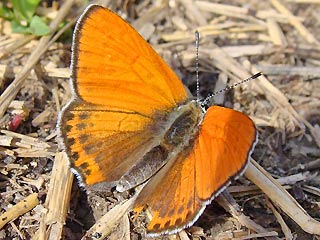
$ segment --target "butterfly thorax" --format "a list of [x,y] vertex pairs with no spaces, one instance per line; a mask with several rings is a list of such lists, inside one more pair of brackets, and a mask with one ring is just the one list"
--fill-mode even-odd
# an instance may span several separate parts
[[158,171],[170,160],[174,161],[174,160],[181,151],[187,151],[192,147],[195,136],[199,133],[200,125],[203,119],[204,111],[196,101],[189,101],[188,103],[179,106],[172,110],[166,115],[159,116],[155,114],[157,126],[152,126],[153,130],[155,133],[155,146],[143,156],[143,158],[122,177],[117,185],[117,191],[124,191],[134,187],[144,182],[154,175]]
[[179,147],[179,148],[187,146],[190,144],[190,140],[193,139],[198,132],[199,131],[199,127],[204,115],[203,111],[194,100],[193,102],[189,102],[185,105],[180,106],[174,111],[169,114],[168,119],[165,124],[164,129],[165,134],[163,136],[163,141],[159,144],[168,150],[168,151],[172,151]]

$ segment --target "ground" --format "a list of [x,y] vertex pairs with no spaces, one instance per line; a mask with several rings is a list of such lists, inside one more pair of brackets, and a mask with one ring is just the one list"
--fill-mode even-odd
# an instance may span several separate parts
[[[254,121],[260,137],[251,157],[286,189],[297,202],[289,200],[288,205],[293,210],[303,208],[309,215],[299,214],[292,216],[280,203],[287,195],[277,201],[273,198],[280,189],[273,185],[261,190],[252,181],[248,171],[228,188],[228,192],[211,203],[193,226],[175,235],[160,237],[170,239],[253,239],[264,236],[269,239],[319,239],[320,197],[320,180],[319,176],[320,158],[320,70],[320,1],[256,1],[151,1],[143,0],[139,1],[100,1],[132,24],[172,68],[192,93],[196,95],[195,39],[194,30],[200,31],[199,54],[199,70],[200,96],[204,97],[211,93],[225,88],[261,71],[264,76],[218,94],[213,99],[215,104],[226,106],[244,112]],[[114,189],[110,192],[83,191],[71,172],[59,146],[56,127],[58,114],[71,95],[69,82],[71,52],[71,30],[86,1],[59,1],[48,7],[43,1],[36,14],[48,17],[49,21],[58,21],[56,16],[64,13],[62,35],[50,42],[54,35],[39,37],[12,33],[9,22],[1,18],[0,53],[0,157],[1,221],[0,239],[45,239],[49,236],[53,239],[81,239],[88,230],[104,215],[112,209],[116,209],[112,216],[117,219],[113,225],[107,219],[107,225],[116,226],[109,239],[143,239],[148,216],[144,214],[135,219],[133,213],[121,214],[121,204],[134,195],[134,191],[119,193]]]

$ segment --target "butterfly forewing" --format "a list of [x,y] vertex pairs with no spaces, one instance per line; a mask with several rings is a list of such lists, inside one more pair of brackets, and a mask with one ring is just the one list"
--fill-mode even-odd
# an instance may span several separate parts
[[80,19],[75,33],[73,49],[73,64],[72,68],[74,81],[74,85],[79,97],[88,102],[100,105],[105,105],[107,109],[127,110],[151,116],[155,110],[167,110],[185,101],[187,97],[186,92],[181,82],[168,66],[139,34],[127,23],[114,13],[101,7],[92,5]]
[[141,36],[127,23],[114,13],[100,6],[91,5],[79,19],[74,35],[72,58],[72,83],[74,90],[74,100],[67,105],[60,116],[59,126],[64,146],[69,157],[71,164],[86,185],[104,184],[113,186],[119,179],[142,159],[144,155],[159,143],[158,135],[161,130],[161,119],[165,119],[166,114],[183,102],[187,101],[187,94],[182,84],[174,73]]

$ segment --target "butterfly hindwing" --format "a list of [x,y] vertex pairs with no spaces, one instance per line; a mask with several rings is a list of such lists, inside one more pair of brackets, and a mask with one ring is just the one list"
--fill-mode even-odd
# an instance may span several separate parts
[[231,109],[218,106],[212,106],[207,111],[204,119],[202,123],[200,133],[195,145],[194,152],[196,158],[195,169],[197,178],[196,181],[197,196],[204,201],[210,200],[215,195],[222,191],[226,185],[230,183],[230,181],[243,172],[248,163],[248,159],[256,141],[256,129],[253,122],[249,117],[242,113]]

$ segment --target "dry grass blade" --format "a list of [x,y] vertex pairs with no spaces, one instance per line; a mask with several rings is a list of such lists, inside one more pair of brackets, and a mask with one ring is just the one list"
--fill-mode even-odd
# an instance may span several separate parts
[[137,194],[136,195],[128,200],[121,203],[120,203],[108,212],[102,217],[90,228],[82,239],[84,240],[89,238],[92,239],[104,239],[110,235],[115,229],[121,221],[122,218],[123,220],[124,215],[128,213],[131,209]]
[[45,204],[48,210],[43,216],[38,234],[38,238],[33,239],[61,239],[62,230],[66,220],[67,211],[69,206],[71,191],[73,180],[73,175],[70,170],[65,154],[61,153],[57,153],[55,157],[54,165],[52,171],[48,192]]
[[[66,79],[70,77],[70,69],[68,68],[56,68],[48,66],[49,67],[44,67],[44,70],[49,77],[60,78],[66,78]],[[18,66],[13,67],[6,65],[0,64],[0,77],[4,79],[9,78],[14,78],[15,75],[22,71],[22,67]]]
[[218,3],[214,3],[207,1],[194,1],[200,10],[212,12],[219,14],[237,18],[251,20],[258,22],[260,22],[259,20],[250,15],[250,10],[247,8],[243,8],[235,6],[233,6],[225,4]]
[[244,175],[249,179],[256,185],[276,204],[292,219],[305,231],[311,234],[320,234],[320,222],[317,221],[309,216],[308,214],[289,193],[260,166],[252,159],[249,166]]
[[269,237],[265,239],[272,240],[276,240],[280,238],[276,237],[279,235],[275,232],[270,233],[268,230],[259,225],[253,221],[241,211],[241,207],[240,207],[229,193],[228,191],[224,191],[216,200],[223,208],[231,214],[234,218],[238,220],[240,224],[255,232],[259,234],[268,234]]
[[301,76],[305,76],[307,77],[312,76],[316,77],[320,75],[320,71],[319,67],[294,67],[287,65],[269,65],[271,66],[265,65],[256,65],[257,69],[265,74],[270,76],[274,75],[291,76],[299,74]]
[[290,229],[285,222],[281,215],[272,204],[270,201],[267,201],[266,204],[271,210],[279,223],[281,227],[283,232],[285,235],[286,240],[290,240],[294,239],[294,238]]
[[190,19],[198,25],[200,26],[207,25],[207,21],[201,12],[198,8],[197,5],[194,5],[192,0],[179,0],[183,6],[184,6],[186,10],[185,10],[187,17],[188,18]]
[[31,35],[31,36],[24,37],[15,41],[11,44],[8,46],[0,46],[0,59],[3,58],[5,58],[7,54],[11,54],[13,52],[17,49],[23,46],[32,40],[35,39],[35,36]]
[[162,16],[164,17],[165,15],[165,11],[166,6],[165,2],[161,1],[160,4],[156,4],[154,5],[146,12],[139,18],[132,23],[132,26],[140,32],[140,31],[146,23],[149,23],[153,21],[156,17],[158,18]]
[[[245,45],[229,46],[225,46],[221,48],[222,50],[230,56],[234,58],[249,56],[255,56],[272,54],[279,50],[275,47],[269,44],[258,44],[256,45]],[[191,60],[193,56],[190,56]]]
[[36,206],[39,204],[38,195],[37,193],[33,193],[21,201],[19,202],[11,208],[9,209],[4,213],[0,215],[0,229],[7,223],[13,220],[31,210]]
[[280,1],[276,0],[270,0],[270,1],[277,10],[283,14],[287,16],[290,22],[297,30],[301,35],[303,37],[310,43],[313,44],[317,44],[319,48],[319,42],[307,28],[286,8]]
[[284,46],[284,47],[288,45],[287,41],[283,32],[276,21],[272,19],[267,19],[267,24],[269,32],[269,34],[273,43],[276,45]]
[[0,134],[1,133],[5,135],[0,135],[0,145],[4,146],[13,147],[13,152],[16,156],[21,157],[45,157],[52,156],[54,155],[56,150],[56,146],[39,139],[39,138],[30,137],[25,135],[5,130],[0,130]]

